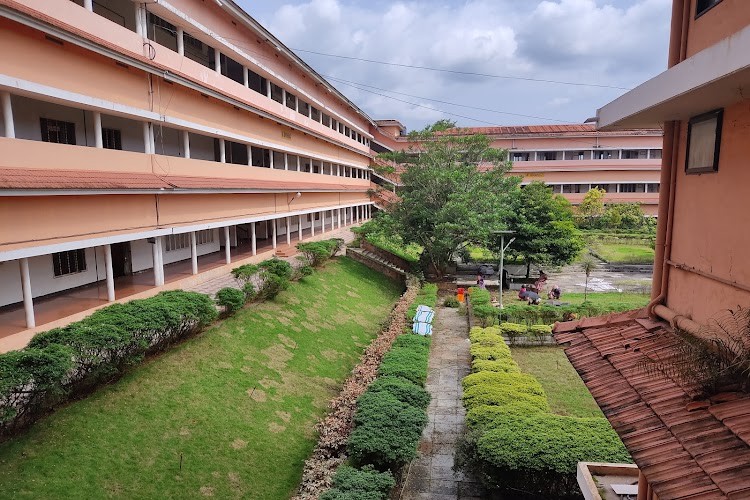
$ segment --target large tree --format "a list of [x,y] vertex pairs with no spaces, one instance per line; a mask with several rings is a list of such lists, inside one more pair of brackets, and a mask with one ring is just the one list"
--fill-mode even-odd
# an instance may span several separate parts
[[400,190],[401,200],[392,207],[392,215],[402,239],[407,243],[417,243],[423,247],[422,262],[424,268],[429,268],[441,275],[450,263],[455,252],[467,244],[487,245],[494,231],[504,229],[510,195],[518,184],[518,178],[505,176],[511,166],[507,159],[507,151],[490,147],[490,138],[482,135],[445,134],[441,132],[454,126],[452,122],[442,120],[420,131],[410,134],[411,145],[407,151],[383,154],[384,158],[397,162],[404,168],[401,178],[403,186]]
[[[552,190],[542,182],[536,181],[514,192],[511,201],[511,210],[507,220],[508,228],[513,231],[516,239],[509,249],[509,254],[522,257],[527,265],[527,278],[530,273],[531,264],[548,264],[559,265],[571,263],[584,247],[582,236],[574,224],[572,207],[566,199],[558,195],[553,195]],[[499,247],[499,241],[495,241],[494,247]]]

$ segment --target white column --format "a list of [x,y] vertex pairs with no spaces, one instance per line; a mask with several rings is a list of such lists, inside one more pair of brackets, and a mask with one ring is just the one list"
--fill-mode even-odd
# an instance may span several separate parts
[[286,235],[287,245],[291,245],[291,217],[286,217],[285,220],[286,231]]
[[272,84],[270,80],[267,80],[267,91],[266,93],[268,98],[270,99],[271,97],[271,91],[272,87],[271,86]]
[[102,126],[101,117],[101,113],[94,110],[93,115],[94,124],[93,122],[95,141],[95,148],[103,148]]
[[248,159],[248,166],[252,166],[252,146],[248,144],[246,147]]
[[251,242],[252,254],[254,257],[257,253],[257,248],[256,229],[256,225],[255,221],[250,223],[251,231]]
[[272,169],[274,169],[274,151],[269,149],[269,167]]
[[217,73],[221,73],[221,64],[220,60],[221,54],[220,50],[218,48],[213,50],[215,50],[215,60],[214,69]]
[[180,56],[184,56],[184,31],[182,28],[178,27],[177,26],[176,31],[177,51]]
[[111,244],[105,244],[104,247],[105,264],[106,274],[107,294],[109,303],[115,301],[115,292],[113,272],[113,268],[111,248]]
[[149,122],[143,122],[143,130],[144,150],[145,154],[152,154],[151,145],[151,138],[150,131]]
[[337,171],[336,175],[339,176],[341,176],[341,165],[339,164],[337,164]]
[[190,158],[190,146],[189,131],[183,129],[182,134],[182,141],[184,156],[186,158]]
[[93,12],[93,0],[84,0],[84,8],[85,8],[90,11]]
[[314,237],[315,235],[315,214],[314,212],[310,214],[311,222],[311,237]]
[[299,241],[302,241],[303,239],[303,217],[301,214],[298,218],[299,228],[298,226]]
[[36,326],[33,305],[30,276],[29,267],[27,258],[23,258],[19,260],[22,286],[22,290],[25,314],[26,318],[26,324],[27,328],[33,328]]
[[134,4],[135,10],[135,18],[136,32],[140,37],[145,37],[145,32],[142,11],[142,6],[139,2]]
[[249,87],[249,75],[248,68],[243,66],[243,83],[245,87]]
[[276,219],[272,220],[272,227],[273,225],[272,232],[272,248],[275,249],[277,248],[277,222],[279,222]]
[[221,163],[226,163],[226,161],[225,140],[222,138],[219,139],[220,160]]
[[297,155],[297,170],[298,172],[301,171],[301,159],[299,155]]
[[156,237],[153,245],[152,246],[152,256],[155,286],[160,286],[163,284],[162,269],[161,270],[162,265],[160,257],[161,246],[159,242],[161,237]]
[[321,233],[325,233],[326,215],[326,211],[322,211],[320,212],[321,224]]
[[2,102],[2,111],[4,124],[5,134],[5,138],[15,138],[15,132],[13,115],[11,97],[9,92],[0,92],[0,99]]
[[195,230],[190,233],[191,257],[192,274],[194,275],[198,274],[197,248],[196,234]]
[[342,220],[341,222],[342,217],[341,208],[340,208],[337,210],[338,214],[337,218],[338,220],[338,227],[340,230]]
[[224,229],[225,251],[225,260],[226,264],[231,264],[231,255],[230,226],[225,226]]
[[321,175],[325,174],[324,173],[324,170],[325,162],[321,161],[321,165],[320,170]]
[[159,274],[160,272],[160,285],[165,285],[164,252],[164,238],[165,237],[161,236],[156,238],[158,246]]
[[289,170],[288,159],[288,154],[286,153],[284,153],[284,170]]
[[286,91],[283,87],[282,90],[282,103],[285,107],[287,104],[287,100]]

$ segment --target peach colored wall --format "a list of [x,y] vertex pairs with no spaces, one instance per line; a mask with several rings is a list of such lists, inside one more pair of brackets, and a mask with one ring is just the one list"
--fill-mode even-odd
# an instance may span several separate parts
[[[674,226],[671,260],[746,286],[750,285],[750,260],[747,255],[750,244],[750,208],[747,195],[750,184],[750,169],[746,163],[750,150],[747,139],[747,131],[750,127],[750,104],[743,103],[725,109],[718,172],[699,175],[684,174],[686,139],[686,123],[681,126],[680,151],[675,165],[677,171]],[[750,294],[706,278],[672,269],[669,279],[667,305],[680,314],[687,315],[701,323],[720,310],[740,305],[750,307]]]
[[573,149],[590,150],[599,143],[599,149],[605,150],[629,148],[640,149],[661,149],[663,140],[661,136],[645,136],[601,136],[598,140],[594,137],[538,137],[507,139],[503,138],[493,138],[492,146],[498,148],[514,149],[526,151],[537,149],[545,149],[549,150],[560,149]]
[[[146,74],[133,68],[124,68],[105,58],[68,44],[60,46],[46,40],[41,33],[5,20],[0,20],[0,44],[9,51],[3,59],[3,72],[9,75],[89,96],[103,99],[145,110],[150,109]],[[243,110],[238,110],[218,100],[202,97],[199,93],[175,84],[168,84],[155,77],[154,90],[154,112],[261,140],[305,150],[311,154],[336,158],[343,162],[366,167],[369,163],[369,158],[314,137]],[[345,137],[288,109],[226,78],[220,78],[236,86],[234,90],[258,96],[266,105],[277,105],[286,114],[303,118],[306,126],[317,125],[337,141]]]
[[251,179],[274,181],[289,183],[287,189],[292,192],[297,190],[296,185],[301,182],[311,182],[336,186],[344,185],[361,187],[364,192],[369,186],[369,180],[266,168],[222,163],[211,161],[159,155],[147,155],[142,153],[49,143],[19,139],[0,138],[0,168],[27,168],[51,170],[89,170],[142,173],[154,173],[164,176],[186,176]]
[[285,212],[354,203],[369,203],[369,197],[364,193],[306,193],[289,205],[285,194],[226,194],[204,195],[158,195],[158,223],[157,218],[157,201],[155,195],[98,195],[76,196],[0,197],[0,249],[28,247],[63,239],[106,236],[115,233],[143,231],[170,226],[176,226]]
[[695,18],[697,0],[690,0],[690,21],[688,31],[687,58],[702,50],[713,45],[750,24],[750,6],[746,0],[724,0],[698,18]]
[[651,170],[647,171],[605,171],[601,170],[593,171],[552,171],[536,172],[520,171],[513,169],[512,174],[519,175],[523,175],[524,181],[528,182],[533,181],[543,181],[547,183],[588,183],[592,182],[599,183],[628,182],[644,182],[659,183],[659,172]]
[[[368,151],[367,147],[354,140],[336,132],[295,112],[219,74],[212,70],[152,41],[154,48],[154,63],[164,67],[177,74],[183,74],[220,92],[234,97],[277,115],[294,121],[334,140],[340,141],[363,152]],[[82,31],[91,38],[105,40],[121,52],[139,56],[143,55],[143,40],[135,33],[79,6],[68,0],[21,0],[20,2],[41,15],[48,15],[56,19],[61,23]],[[207,3],[200,3],[201,9],[198,13],[200,22],[205,25],[212,17],[226,15],[217,6]],[[350,107],[344,116],[365,131],[368,129],[368,122]],[[303,76],[291,77],[292,82]],[[160,10],[152,4],[152,10]],[[217,47],[216,41],[210,45]],[[142,98],[146,97],[148,93],[143,93]],[[21,54],[29,53],[27,49]],[[245,62],[248,67],[253,65]]]

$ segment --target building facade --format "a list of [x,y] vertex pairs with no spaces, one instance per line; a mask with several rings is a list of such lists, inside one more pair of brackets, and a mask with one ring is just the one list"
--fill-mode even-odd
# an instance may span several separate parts
[[0,0],[0,40],[7,53],[0,62],[0,97],[3,118],[0,133],[0,313],[22,310],[23,321],[4,321],[2,336],[39,325],[34,303],[45,297],[94,289],[94,300],[111,301],[211,267],[256,254],[261,247],[275,248],[361,220],[370,214],[370,145],[372,120],[231,1],[175,0],[141,3],[124,0]]
[[[554,192],[562,195],[574,205],[581,203],[586,192],[595,187],[605,190],[604,203],[640,203],[645,213],[654,217],[657,213],[662,152],[662,131],[658,129],[643,129],[608,131],[600,131],[593,125],[566,124],[562,125],[545,125],[457,128],[444,133],[449,134],[483,134],[491,138],[493,147],[507,149],[512,166],[511,175],[522,176],[522,185],[535,181],[541,181],[552,187]],[[380,130],[374,133],[374,144],[381,144],[386,147],[399,150],[408,148],[409,142],[403,125],[394,120],[377,121]]]
[[643,371],[643,362],[662,362],[684,351],[684,341],[676,332],[706,340],[708,346],[729,341],[727,352],[746,360],[750,327],[743,311],[750,307],[750,261],[744,257],[750,241],[750,173],[746,160],[749,154],[750,107],[745,91],[750,85],[750,8],[745,0],[673,0],[669,69],[598,110],[598,126],[602,131],[664,126],[664,143],[652,299],[646,310],[558,326],[556,338],[567,345],[566,353],[640,468],[638,500],[677,498],[725,499],[750,497],[750,395],[736,383],[706,394],[698,381],[666,371],[659,376]]

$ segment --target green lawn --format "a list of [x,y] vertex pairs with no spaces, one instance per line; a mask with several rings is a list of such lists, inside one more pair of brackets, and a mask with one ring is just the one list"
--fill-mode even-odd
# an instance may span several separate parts
[[[588,292],[587,300],[595,305],[605,307],[611,305],[616,305],[619,310],[621,306],[627,306],[628,309],[635,309],[645,307],[648,303],[650,298],[649,294],[609,292]],[[584,302],[584,293],[564,293],[562,299],[563,301],[572,305],[577,305]],[[503,298],[504,305],[512,305],[523,304],[523,302],[517,300],[518,291],[503,291]]]
[[544,389],[553,412],[560,415],[566,415],[580,417],[603,417],[602,413],[580,378],[560,347],[540,347],[518,348],[513,347],[512,356],[523,372],[531,374],[540,382]]
[[325,414],[328,401],[335,396],[366,345],[375,336],[400,291],[395,283],[349,259],[341,258],[327,264],[325,269],[295,284],[274,301],[250,306],[222,323],[133,369],[116,383],[101,389],[87,399],[63,407],[16,439],[0,445],[0,492],[7,498],[194,498],[203,496],[272,499],[288,498],[296,487],[304,463],[316,442],[315,423]]
[[609,263],[618,264],[652,264],[654,259],[654,251],[650,246],[633,244],[595,243],[591,248],[597,255]]

